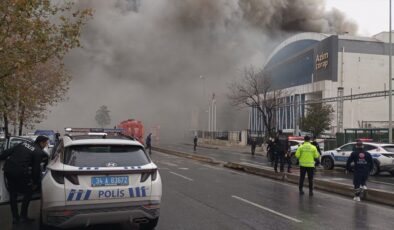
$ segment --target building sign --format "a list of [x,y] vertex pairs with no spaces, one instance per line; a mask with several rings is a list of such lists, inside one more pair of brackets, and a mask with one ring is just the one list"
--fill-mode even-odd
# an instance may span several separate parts
[[316,66],[316,70],[321,70],[321,69],[323,70],[327,68],[329,63],[329,53],[327,52],[322,53],[324,52],[320,53],[322,54],[317,54],[316,59],[316,63],[315,61]]

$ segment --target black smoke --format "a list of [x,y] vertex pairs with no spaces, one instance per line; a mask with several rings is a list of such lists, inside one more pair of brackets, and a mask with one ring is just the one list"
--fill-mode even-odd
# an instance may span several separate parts
[[214,92],[217,96],[218,108],[218,130],[239,130],[247,128],[247,112],[230,108],[226,96],[228,82],[240,77],[243,67],[253,66],[262,68],[266,58],[275,46],[285,38],[295,33],[306,31],[328,33],[356,32],[358,27],[337,10],[326,13],[323,0],[88,0],[78,2],[78,7],[92,7],[95,11],[94,19],[87,24],[82,34],[83,49],[74,50],[66,59],[67,66],[74,78],[72,82],[68,101],[54,108],[48,120],[41,126],[50,126],[59,129],[65,126],[95,126],[94,118],[95,112],[101,105],[107,105],[111,112],[113,122],[131,118],[142,120],[147,126],[160,125],[162,129],[162,136],[182,136],[191,126],[190,120],[193,109],[199,108],[200,128],[207,128],[207,109],[209,99]]

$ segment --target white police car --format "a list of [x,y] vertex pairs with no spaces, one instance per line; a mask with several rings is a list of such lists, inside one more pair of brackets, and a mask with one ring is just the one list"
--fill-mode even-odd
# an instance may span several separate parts
[[[154,229],[158,222],[162,190],[161,178],[157,167],[145,152],[144,147],[137,141],[121,135],[119,129],[106,129],[101,133],[90,133],[86,135],[65,135],[55,150],[47,167],[47,171],[42,181],[41,227],[44,229],[50,226],[65,228],[107,223],[131,222],[140,224],[140,229]],[[81,132],[89,130],[83,129],[65,129],[69,132]]]
[[[390,144],[363,142],[364,149],[372,155],[373,159],[374,165],[373,169],[370,174],[375,175],[382,171],[387,171],[394,175],[394,145]],[[326,169],[333,169],[334,166],[338,166],[345,167],[348,158],[353,150],[355,146],[356,142],[352,142],[344,145],[334,150],[326,151],[322,153],[321,161],[321,165]]]

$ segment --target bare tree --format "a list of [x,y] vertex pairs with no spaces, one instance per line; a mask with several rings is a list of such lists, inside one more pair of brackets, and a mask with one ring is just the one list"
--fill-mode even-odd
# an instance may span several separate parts
[[275,90],[272,86],[272,81],[270,75],[262,71],[256,71],[253,67],[244,69],[243,77],[241,80],[231,83],[229,87],[230,92],[228,96],[232,105],[242,108],[249,107],[257,108],[264,125],[266,131],[264,135],[273,135],[275,131],[275,118],[277,109],[284,103],[284,100],[279,99],[285,96],[285,92],[282,90]]
[[102,105],[96,112],[95,119],[98,125],[102,128],[110,124],[111,123],[110,112],[106,105]]

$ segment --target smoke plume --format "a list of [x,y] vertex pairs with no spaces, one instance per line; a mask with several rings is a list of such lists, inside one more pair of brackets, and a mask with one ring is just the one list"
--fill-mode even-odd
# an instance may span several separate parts
[[238,130],[247,128],[247,113],[230,107],[226,97],[228,83],[241,75],[243,68],[253,65],[257,68],[262,68],[266,58],[278,42],[295,33],[306,31],[328,33],[356,32],[358,27],[337,10],[326,13],[323,0],[91,0],[78,2],[78,7],[92,7],[95,11],[94,19],[87,24],[82,34],[82,43],[85,48],[75,50],[67,56],[66,63],[73,77],[68,101],[54,108],[47,121],[40,125],[58,129],[68,126],[95,126],[94,118],[95,112],[101,105],[108,105],[113,123],[130,118],[142,120],[148,128],[154,125],[161,125],[162,137],[171,137],[182,136],[187,129],[193,128],[190,121],[192,112],[196,107],[199,111],[200,129],[207,129],[207,111],[209,98],[215,93],[218,105],[217,125],[219,130]]

